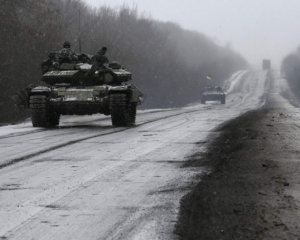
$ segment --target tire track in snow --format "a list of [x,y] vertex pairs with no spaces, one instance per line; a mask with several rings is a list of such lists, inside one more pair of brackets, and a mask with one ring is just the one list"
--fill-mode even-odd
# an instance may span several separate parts
[[[0,165],[0,169],[2,169],[9,166],[17,163],[45,153],[75,144],[83,141],[99,137],[108,135],[125,131],[131,129],[131,127],[126,127],[128,128],[117,129],[119,130],[114,130],[111,132],[98,134],[91,136],[80,138],[75,140],[69,141],[65,143],[53,146],[43,150],[33,153],[17,158],[13,159],[8,162],[1,164]],[[136,125],[134,126],[136,127],[144,125],[148,123],[150,123],[164,119],[170,118],[172,117],[195,112],[200,111],[202,111],[198,109],[196,110],[192,110],[174,114],[172,115],[166,116],[159,118],[154,118],[156,119],[146,121]],[[45,130],[43,131],[47,131],[49,130]]]

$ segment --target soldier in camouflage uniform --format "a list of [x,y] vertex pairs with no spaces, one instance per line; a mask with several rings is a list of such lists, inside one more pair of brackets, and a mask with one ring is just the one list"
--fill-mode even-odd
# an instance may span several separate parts
[[94,62],[92,68],[94,68],[96,70],[101,70],[101,68],[105,68],[105,65],[103,64],[107,64],[109,61],[107,57],[105,56],[107,49],[106,47],[102,47],[99,51],[98,49],[97,55],[94,56]]
[[42,65],[42,73],[45,74],[47,72],[56,68],[58,64],[57,62],[58,60],[57,54],[55,53],[49,53],[48,58],[48,59],[43,61],[41,67]]
[[70,43],[67,41],[65,41],[63,45],[63,49],[60,50],[58,54],[59,58],[59,62],[62,63],[66,62],[68,63],[77,62],[78,60],[78,58],[75,53],[70,47]]
[[92,66],[91,68],[86,75],[87,78],[91,78],[94,77],[95,73],[95,71],[103,69],[104,69],[107,67],[103,64],[107,64],[109,61],[107,57],[105,56],[107,49],[106,47],[103,47],[99,50],[98,50],[97,54],[93,56],[91,60],[92,62]]

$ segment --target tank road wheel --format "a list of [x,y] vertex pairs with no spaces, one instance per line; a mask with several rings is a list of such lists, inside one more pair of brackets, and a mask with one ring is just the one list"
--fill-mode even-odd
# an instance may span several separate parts
[[47,101],[47,96],[43,95],[35,95],[30,97],[30,101],[31,117],[33,127],[51,127],[56,126],[59,124],[60,114],[52,111],[51,110]]
[[128,107],[126,94],[113,94],[111,95],[110,96],[110,108],[112,124],[114,126],[128,126],[134,123],[135,123],[136,109],[136,105],[134,104]]

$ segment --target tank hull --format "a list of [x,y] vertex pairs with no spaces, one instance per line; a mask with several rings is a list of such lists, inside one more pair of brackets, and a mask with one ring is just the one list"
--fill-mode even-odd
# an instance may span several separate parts
[[[133,105],[136,106],[140,105],[143,101],[143,93],[132,84],[128,84],[123,86],[111,86],[107,85],[95,86],[60,87],[42,87],[40,86],[32,89],[29,95],[29,99],[35,96],[45,96],[48,108],[60,115],[86,115],[99,114],[111,115],[112,109],[112,104],[111,102],[114,96],[121,94],[125,97],[124,101],[120,104],[126,108],[131,108]],[[33,110],[34,105],[29,102],[29,108]]]
[[218,101],[222,104],[225,104],[226,100],[226,95],[222,90],[220,87],[209,86],[211,87],[205,87],[201,94],[201,104],[205,104],[207,100],[208,101]]

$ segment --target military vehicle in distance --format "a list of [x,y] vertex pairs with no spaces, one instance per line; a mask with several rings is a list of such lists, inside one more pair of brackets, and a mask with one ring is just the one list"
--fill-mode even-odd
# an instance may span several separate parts
[[[106,115],[111,115],[111,121],[114,126],[128,126],[134,124],[136,119],[136,107],[144,101],[144,94],[136,87],[132,84],[126,83],[131,80],[132,74],[126,70],[117,62],[112,62],[106,67],[96,71],[90,75],[92,57],[85,54],[84,53],[78,56],[79,61],[76,63],[60,63],[51,61],[49,54],[49,59],[42,63],[43,75],[41,80],[47,85],[39,86],[29,86],[25,89],[12,95],[11,97],[20,109],[31,109],[31,118],[33,127],[53,127],[59,125],[60,115],[89,115],[99,113]],[[52,53],[52,56],[57,53]]]
[[263,70],[270,70],[271,68],[271,60],[267,59],[264,59],[263,62],[262,67],[263,65]]
[[226,96],[221,87],[215,86],[206,86],[208,87],[204,87],[204,88],[201,92],[201,104],[205,104],[207,100],[208,101],[220,101],[221,104],[225,104],[226,100]]

